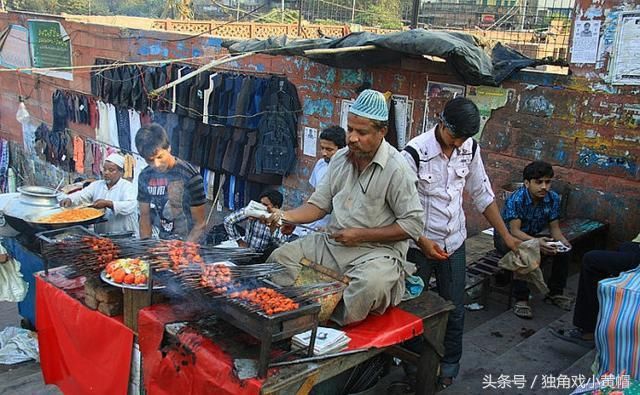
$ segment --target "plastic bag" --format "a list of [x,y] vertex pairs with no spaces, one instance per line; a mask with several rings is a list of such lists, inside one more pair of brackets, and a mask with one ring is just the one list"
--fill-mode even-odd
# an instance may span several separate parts
[[421,277],[412,275],[406,275],[405,280],[405,292],[402,298],[402,301],[406,301],[417,297],[421,294],[425,286],[424,282]]
[[[20,271],[20,263],[15,259],[10,257],[5,263],[0,263],[0,301],[17,302],[23,301],[28,291],[28,283],[25,282]],[[0,254],[7,254],[6,249],[0,244]]]
[[39,351],[37,339],[35,332],[20,328],[12,327],[7,327],[0,332],[0,364],[15,364],[33,359],[39,362]]

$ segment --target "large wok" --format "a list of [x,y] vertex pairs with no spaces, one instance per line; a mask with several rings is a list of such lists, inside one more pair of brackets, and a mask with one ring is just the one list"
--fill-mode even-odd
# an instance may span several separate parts
[[29,214],[24,217],[24,221],[29,224],[30,227],[37,230],[46,230],[57,229],[77,225],[85,226],[101,222],[104,222],[105,209],[96,210],[97,212],[96,216],[84,220],[60,222],[43,222],[42,219],[51,215],[59,213],[73,208],[67,208],[57,207],[51,209],[43,210],[37,213]]

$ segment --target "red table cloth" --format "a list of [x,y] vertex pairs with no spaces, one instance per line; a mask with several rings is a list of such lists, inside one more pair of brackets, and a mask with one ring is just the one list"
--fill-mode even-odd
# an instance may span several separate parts
[[[169,347],[162,346],[166,323],[188,321],[195,318],[179,306],[156,305],[140,311],[138,325],[140,350],[143,358],[144,381],[145,387],[149,394],[180,394],[184,395],[207,394],[223,395],[240,394],[259,394],[264,379],[255,379],[239,380],[233,372],[233,357],[227,353],[219,346],[193,329],[187,328],[178,332],[177,337],[180,344]],[[385,314],[378,316],[372,315],[360,323],[343,328],[351,340],[349,349],[385,347],[407,340],[423,333],[423,323],[420,318],[396,307],[387,310]],[[273,368],[268,371],[269,376],[278,373],[278,368]]]
[[57,385],[65,395],[76,394],[127,394],[133,342],[133,332],[122,323],[122,318],[117,319],[88,308],[62,290],[43,279],[43,273],[36,276],[36,318],[42,371],[45,383]]

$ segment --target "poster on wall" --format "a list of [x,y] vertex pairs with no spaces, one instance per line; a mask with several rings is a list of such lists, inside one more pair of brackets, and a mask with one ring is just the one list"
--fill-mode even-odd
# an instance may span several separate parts
[[346,131],[348,130],[347,125],[348,117],[348,113],[350,108],[356,100],[347,99],[343,99],[341,103],[340,122],[340,126]]
[[[29,40],[33,62],[33,66],[39,68],[55,68],[68,67],[72,66],[70,38],[61,24],[57,21],[43,20],[28,20]],[[71,70],[43,70],[34,72],[57,78],[68,80],[73,80],[73,74]]]
[[397,137],[397,147],[400,151],[404,148],[410,136],[411,131],[413,108],[414,103],[413,100],[409,100],[408,96],[404,95],[392,95],[392,105],[394,106],[395,126]]
[[624,12],[620,14],[617,33],[611,58],[609,65],[609,76],[612,84],[621,85],[640,85],[640,69],[639,65],[640,53],[640,11]]
[[451,99],[456,97],[460,97],[464,96],[465,92],[465,87],[460,85],[432,81],[428,81],[426,91],[427,98],[434,98],[434,97]]
[[485,125],[491,116],[492,110],[493,110],[503,107],[516,92],[512,89],[505,89],[497,87],[481,86],[467,86],[467,98],[475,103],[479,110],[480,114],[480,128],[478,133],[473,138],[479,141]]
[[303,151],[304,155],[309,156],[316,158],[317,154],[317,142],[318,130],[314,128],[306,127],[304,128]]
[[571,63],[585,64],[590,63],[595,63],[597,58],[598,46],[599,40],[600,24],[600,20],[576,20],[574,28],[573,38],[571,50]]
[[5,37],[0,43],[0,65],[9,68],[32,68],[30,54],[28,44],[28,31],[25,27],[17,25],[10,25],[9,29]]

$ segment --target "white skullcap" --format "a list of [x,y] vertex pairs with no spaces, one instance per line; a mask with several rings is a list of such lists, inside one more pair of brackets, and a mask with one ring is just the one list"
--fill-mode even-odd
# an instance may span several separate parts
[[122,169],[124,169],[125,159],[123,156],[117,153],[111,153],[104,161],[108,161],[116,165]]
[[349,110],[349,112],[362,117],[374,120],[383,121],[387,121],[389,113],[385,97],[382,93],[371,89],[368,89],[361,92],[354,103]]

